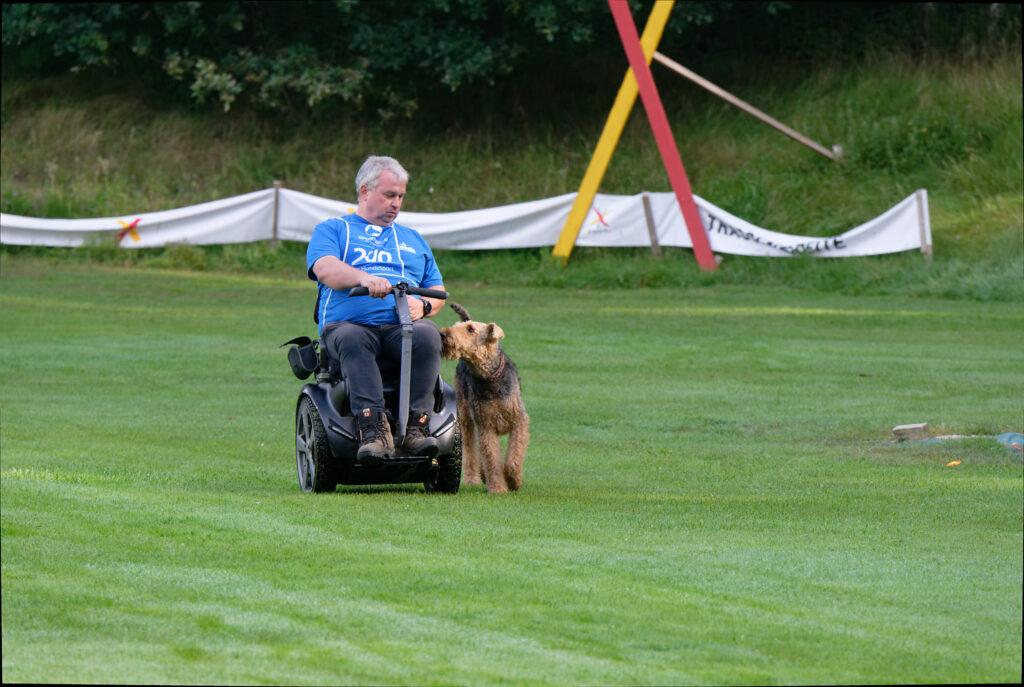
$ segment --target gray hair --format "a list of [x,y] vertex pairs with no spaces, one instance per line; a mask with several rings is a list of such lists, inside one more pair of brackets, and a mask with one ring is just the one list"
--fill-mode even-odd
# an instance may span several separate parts
[[391,157],[383,156],[370,156],[364,162],[357,173],[355,181],[357,196],[364,185],[370,190],[376,188],[382,173],[388,171],[395,175],[399,183],[408,183],[409,176],[407,172],[398,161]]

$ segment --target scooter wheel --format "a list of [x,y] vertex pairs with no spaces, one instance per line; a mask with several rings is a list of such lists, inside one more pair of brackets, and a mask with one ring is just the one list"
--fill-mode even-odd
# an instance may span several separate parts
[[458,493],[461,481],[462,461],[462,439],[460,429],[455,426],[451,453],[444,455],[438,456],[439,467],[438,471],[432,474],[424,483],[425,492],[432,493],[454,494]]
[[303,396],[296,411],[296,460],[299,486],[301,491],[319,493],[335,491],[336,485],[329,462],[331,455],[324,427],[316,406],[308,396]]

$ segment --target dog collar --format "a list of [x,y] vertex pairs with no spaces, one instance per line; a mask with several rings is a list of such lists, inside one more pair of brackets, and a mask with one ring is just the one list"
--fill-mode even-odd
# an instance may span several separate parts
[[500,362],[498,368],[492,373],[487,376],[489,381],[496,381],[503,373],[506,367],[507,360],[507,356],[502,351]]

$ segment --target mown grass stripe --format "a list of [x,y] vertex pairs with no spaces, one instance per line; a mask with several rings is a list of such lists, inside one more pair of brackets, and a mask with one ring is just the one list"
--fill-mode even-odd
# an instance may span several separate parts
[[[290,376],[279,342],[309,328],[308,292],[279,282],[204,275],[181,282],[176,275],[76,266],[45,276],[33,259],[8,258],[1,294],[28,307],[36,297],[52,307],[0,309],[0,455],[4,676],[13,681],[478,684],[1008,681],[1020,668],[1023,487],[1021,459],[985,438],[940,445],[894,444],[888,431],[895,423],[922,417],[948,433],[989,434],[1016,428],[1024,369],[1014,318],[1003,305],[894,297],[858,298],[775,289],[769,305],[740,290],[643,290],[590,293],[448,285],[470,311],[507,329],[506,348],[520,366],[533,432],[524,492],[497,499],[474,487],[448,499],[427,496],[419,486],[347,488],[317,498],[297,492],[291,419],[299,383]],[[136,291],[138,312],[107,307],[117,294]],[[649,317],[644,310],[687,313],[678,317]]]

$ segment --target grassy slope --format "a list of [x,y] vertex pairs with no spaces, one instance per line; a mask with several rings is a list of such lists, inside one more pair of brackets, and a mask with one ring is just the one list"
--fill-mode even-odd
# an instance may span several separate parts
[[[833,164],[660,68],[657,74],[695,192],[760,226],[796,234],[833,235],[877,215],[918,187],[929,189],[937,260],[928,267],[915,255],[836,261],[794,261],[730,258],[714,279],[699,274],[682,251],[659,267],[638,251],[581,251],[582,259],[565,272],[552,272],[542,252],[454,254],[445,260],[453,274],[539,285],[803,285],[828,291],[906,293],[987,300],[1021,300],[1024,292],[1024,145],[1020,55],[1015,51],[996,59],[913,62],[898,55],[885,55],[844,70],[823,65],[809,74],[784,65],[754,74],[748,69],[709,75],[783,121],[825,143],[841,142],[848,153],[845,165]],[[244,114],[182,114],[122,85],[99,86],[68,79],[4,83],[0,202],[5,212],[42,216],[108,216],[178,206],[267,187],[275,177],[295,189],[331,197],[350,198],[353,169],[368,152],[390,152],[414,171],[408,210],[449,211],[536,199],[575,190],[602,125],[612,92],[570,100],[564,120],[522,122],[520,114],[468,116],[454,122],[374,125],[363,120],[275,121]],[[611,193],[669,190],[644,115],[633,116],[601,188]],[[167,266],[287,270],[301,278],[291,253],[278,260],[262,247],[229,248],[207,259],[198,248],[116,258]]]
[[276,344],[307,327],[308,286],[286,279],[64,266],[4,254],[0,306],[4,679],[10,681],[480,684],[1010,682],[1020,677],[1023,482],[1020,461],[990,441],[973,440],[942,446],[892,445],[887,430],[894,424],[928,419],[939,431],[987,434],[1021,428],[1021,313],[995,304],[882,297],[803,295],[784,289],[653,289],[607,293],[527,288],[517,291],[452,284],[461,301],[481,319],[499,318],[509,335],[505,346],[520,366],[534,429],[524,492],[502,499],[469,488],[456,497],[428,497],[415,488],[352,490],[317,498],[297,493],[290,416],[297,387]]

